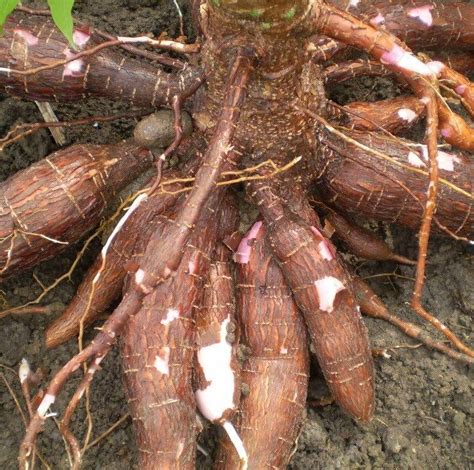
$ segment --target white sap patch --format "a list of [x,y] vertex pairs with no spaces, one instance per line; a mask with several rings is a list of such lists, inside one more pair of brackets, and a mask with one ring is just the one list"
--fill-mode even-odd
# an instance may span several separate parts
[[410,52],[405,52],[398,62],[398,65],[403,68],[410,71],[424,75],[430,75],[431,71],[428,67]]
[[226,420],[223,424],[223,428],[227,433],[238,454],[241,461],[240,466],[239,465],[240,470],[248,470],[248,456],[243,443],[240,437],[234,427],[232,423]]
[[88,42],[90,38],[90,34],[87,33],[79,30],[74,30],[73,34],[73,38],[74,42],[77,46],[81,48],[82,47]]
[[409,123],[416,119],[417,115],[414,111],[408,108],[401,108],[397,113],[400,118],[408,122]]
[[184,449],[185,445],[184,441],[181,441],[178,446],[176,453],[176,458],[177,462],[182,453]]
[[314,282],[317,290],[319,301],[319,306],[320,310],[326,311],[330,314],[333,310],[333,306],[335,298],[338,292],[345,289],[345,287],[340,280],[332,276],[328,276]]
[[415,167],[419,168],[427,166],[425,164],[420,158],[417,153],[410,151],[408,154],[408,160],[409,164]]
[[210,383],[205,389],[196,391],[195,394],[197,405],[200,411],[208,420],[213,421],[219,420],[227,409],[232,409],[236,406],[233,401],[235,384],[234,373],[231,366],[232,354],[232,346],[226,341],[227,331],[227,326],[230,322],[230,315],[222,323],[220,329],[220,337],[219,342],[203,347],[197,351],[197,355],[198,361],[204,374],[206,381]]
[[19,36],[20,37],[25,41],[28,46],[33,46],[38,44],[39,40],[32,32],[18,28],[14,28],[14,34]]
[[188,266],[188,273],[190,274],[194,274],[196,267],[196,263],[193,261],[189,261]]
[[78,59],[73,61],[66,64],[65,67],[63,75],[66,76],[75,76],[81,72],[85,64],[83,60],[82,59]]
[[157,355],[154,363],[154,367],[155,367],[157,371],[164,375],[169,375],[169,366],[170,348],[166,346],[161,348],[160,355]]
[[51,405],[54,404],[55,400],[55,396],[50,394],[46,394],[42,400],[40,404],[37,409],[37,413],[42,417],[45,417],[48,410]]
[[441,169],[447,171],[454,171],[454,163],[461,163],[461,161],[456,155],[441,151],[438,151],[438,153],[437,160],[439,169]]
[[324,237],[320,230],[318,230],[315,226],[311,226],[310,228],[312,232],[318,236],[318,237],[323,238],[324,238]]
[[360,1],[361,0],[350,0],[349,5],[349,7],[357,7],[359,5]]
[[316,227],[312,226],[310,228],[313,233],[319,238],[322,239],[318,245],[318,250],[321,257],[325,260],[330,261],[334,259],[334,255],[330,245],[328,241],[327,241],[322,233]]
[[[454,170],[454,163],[461,163],[461,160],[454,154],[438,150],[437,159],[438,168],[442,170],[453,172]],[[423,144],[421,146],[420,144],[422,156],[427,163],[429,159],[427,146]]]
[[105,259],[108,250],[112,242],[118,233],[131,215],[138,207],[143,201],[147,200],[148,197],[145,193],[140,195],[133,201],[132,205],[128,208],[126,212],[119,221],[115,227],[101,251],[102,259]]
[[439,75],[445,67],[445,66],[446,65],[439,61],[431,61],[426,64],[434,74]]
[[324,240],[318,244],[318,250],[321,256],[324,260],[330,261],[334,259],[334,257],[327,242]]
[[409,9],[407,12],[407,16],[418,19],[421,22],[427,26],[431,26],[433,22],[433,18],[430,10],[433,9],[433,5],[425,5],[423,6]]
[[166,326],[170,324],[170,323],[178,318],[179,318],[179,312],[177,309],[173,309],[169,308],[167,311],[166,318],[162,320],[161,321],[160,323]]
[[139,285],[143,282],[145,275],[145,274],[144,270],[140,269],[138,269],[135,274],[135,282],[138,286]]
[[284,355],[288,354],[288,349],[282,346],[280,349],[280,354]]
[[[70,76],[75,77],[81,74],[85,64],[84,60],[80,59],[76,59],[69,62],[64,65],[63,77]],[[74,58],[76,54],[66,47],[63,52],[67,60]]]
[[21,361],[19,369],[19,375],[20,383],[24,383],[28,378],[31,372],[30,366],[28,362],[24,357]]
[[371,18],[369,22],[374,26],[377,26],[385,23],[385,17],[380,13],[378,13],[375,17]]
[[249,261],[252,248],[252,243],[256,238],[261,227],[263,223],[262,221],[256,221],[246,235],[242,239],[239,244],[237,249],[233,257],[234,262],[242,264],[247,264]]
[[451,129],[448,127],[446,128],[444,128],[440,129],[440,132],[443,137],[447,138],[451,137],[453,133]]
[[400,46],[398,44],[394,44],[391,50],[383,53],[380,59],[382,63],[386,64],[395,65],[406,70],[423,75],[431,75],[432,73],[429,67],[422,62],[410,52],[404,49]]

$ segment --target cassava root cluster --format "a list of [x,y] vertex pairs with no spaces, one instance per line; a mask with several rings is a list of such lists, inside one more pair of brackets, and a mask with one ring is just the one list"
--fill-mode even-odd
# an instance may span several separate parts
[[[467,120],[450,109],[442,93],[455,94],[467,115],[473,111],[473,84],[459,71],[452,70],[437,50],[444,45],[473,50],[473,6],[455,1],[450,9],[435,1],[374,2],[305,0],[192,2],[199,38],[193,46],[166,40],[151,40],[154,46],[185,54],[186,61],[154,55],[154,63],[129,57],[118,50],[140,40],[118,37],[105,41],[99,32],[79,25],[74,32],[78,51],[72,51],[47,18],[17,14],[10,18],[0,39],[0,84],[6,92],[28,99],[72,101],[94,96],[123,100],[139,108],[163,108],[141,122],[130,140],[113,145],[68,147],[9,179],[2,185],[0,274],[12,275],[58,253],[97,225],[111,196],[144,169],[155,164],[157,171],[130,204],[85,277],[69,308],[47,328],[46,343],[51,348],[83,332],[84,328],[118,301],[94,341],[72,358],[53,378],[33,411],[20,452],[20,468],[29,468],[34,458],[36,437],[65,382],[84,363],[88,370],[67,409],[61,428],[72,454],[74,468],[80,465],[82,452],[67,423],[106,354],[120,337],[126,391],[134,424],[142,469],[194,468],[197,436],[196,411],[225,430],[214,458],[218,468],[284,468],[289,462],[303,420],[309,374],[309,340],[335,402],[351,417],[366,423],[374,414],[374,373],[369,339],[359,311],[394,323],[409,335],[454,358],[472,363],[474,352],[421,305],[428,241],[432,230],[465,243],[474,237],[472,131]],[[330,239],[334,234],[357,256],[417,265],[412,308],[450,340],[449,346],[424,335],[419,328],[392,315],[364,282],[351,273]],[[347,77],[384,74],[395,76],[412,95],[380,103],[355,103],[343,106],[330,102],[325,88]],[[416,262],[392,252],[384,243],[352,221],[350,217],[404,224],[419,232],[419,256]],[[239,234],[239,198],[245,198],[259,213],[246,235]],[[398,136],[423,118],[426,125],[425,141],[415,142]],[[371,55],[370,60],[351,60],[347,48],[355,47]],[[429,48],[431,56],[417,56],[410,48]],[[166,168],[170,155],[179,157],[179,165]],[[453,147],[438,149],[440,138]],[[247,352],[239,360],[240,344]]]

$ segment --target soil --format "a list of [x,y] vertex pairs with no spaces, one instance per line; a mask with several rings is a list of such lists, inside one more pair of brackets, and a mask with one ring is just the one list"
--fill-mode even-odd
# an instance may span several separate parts
[[[355,468],[414,469],[465,469],[473,467],[472,369],[416,344],[390,325],[367,319],[373,347],[387,348],[387,356],[376,358],[376,413],[372,423],[364,427],[356,424],[335,406],[308,407],[307,417],[289,469],[351,469]],[[23,436],[24,427],[8,385],[24,407],[16,371],[24,356],[34,368],[40,367],[48,378],[77,351],[77,343],[72,341],[52,351],[45,351],[43,331],[53,316],[29,315],[1,319],[0,333],[0,469],[16,469],[19,444]],[[472,328],[471,317],[474,310],[474,253],[471,247],[445,239],[436,239],[431,243],[424,300],[425,305],[467,342]],[[80,19],[121,35],[135,35],[147,31],[157,34],[164,30],[174,37],[179,30],[177,11],[172,1],[109,0],[100,2],[84,0],[76,4],[76,14]],[[102,371],[95,376],[90,399],[94,425],[93,438],[97,437],[128,412],[122,388],[120,359],[116,349],[104,360]],[[396,266],[392,263],[375,263],[352,259],[361,275],[374,277],[370,281],[375,290],[383,297],[391,309],[411,321],[417,322],[407,306],[413,286],[414,269]],[[130,418],[85,453],[83,469],[137,469],[137,457]],[[20,305],[41,293],[39,282],[47,285],[69,268],[76,251],[72,249],[31,271],[7,280],[1,285],[1,299],[5,306]],[[55,146],[48,132],[43,131],[0,153],[0,177],[4,179],[54,150]],[[131,122],[120,121],[111,124],[67,130],[68,142],[113,142],[130,135]],[[54,420],[49,418],[38,442],[41,453],[53,469],[70,468],[63,441]],[[0,131],[2,135],[16,122],[42,120],[35,105],[4,97],[0,103]],[[99,249],[99,244],[89,250],[70,280],[48,294],[44,302],[61,312],[71,299],[85,269]],[[372,224],[372,228],[388,239],[399,252],[412,258],[416,256],[417,242],[415,234],[403,229]],[[108,105],[96,101],[73,106],[55,106],[59,119],[116,111],[121,105]],[[351,99],[366,99],[369,95],[378,99],[394,94],[391,82],[383,81],[376,85],[346,87],[344,93]],[[323,397],[327,393],[317,367],[313,366],[310,399]],[[74,376],[54,406],[55,411],[63,410],[79,379]],[[87,428],[83,404],[75,416],[73,430],[81,440]],[[207,430],[201,440],[202,447],[212,453],[214,445],[214,431]],[[198,468],[210,468],[209,460],[200,455]],[[187,1],[178,1],[186,14]],[[88,340],[94,336],[94,330],[88,332]],[[186,28],[191,23],[186,16]]]

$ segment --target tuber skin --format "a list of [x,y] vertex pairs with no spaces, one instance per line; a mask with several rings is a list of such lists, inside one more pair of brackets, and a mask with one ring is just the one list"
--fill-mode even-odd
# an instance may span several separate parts
[[[122,228],[112,240],[106,254],[105,261],[103,256],[99,256],[94,263],[88,270],[75,296],[62,315],[53,321],[46,330],[46,347],[51,348],[56,347],[79,333],[81,321],[85,327],[99,317],[121,295],[125,278],[127,273],[126,266],[128,262],[139,262],[150,237],[155,230],[158,223],[164,223],[164,219],[157,219],[159,215],[167,212],[176,204],[179,197],[179,191],[183,189],[183,183],[176,183],[167,186],[167,193],[158,192],[152,195],[127,219]],[[178,178],[184,173],[191,177],[198,166],[199,159],[197,158],[185,164],[183,168],[168,170],[163,173],[163,180],[174,180]],[[141,230],[136,229],[143,226]]]
[[472,30],[472,24],[474,20],[474,8],[472,4],[455,0],[388,0],[374,0],[354,2],[350,0],[329,0],[329,3],[381,29],[386,29],[406,43],[410,48],[458,48],[471,49],[474,44],[474,34]]
[[[240,330],[237,324],[236,307],[234,292],[234,280],[232,274],[231,251],[222,244],[218,244],[215,251],[204,288],[200,307],[195,307],[196,337],[195,380],[195,393],[197,408],[204,417],[216,425],[221,425],[227,434],[234,450],[238,454],[236,466],[244,469],[248,467],[248,457],[245,445],[232,423],[232,419],[240,406],[241,388],[241,363],[239,359],[240,346],[239,342]],[[233,234],[227,233],[224,240]]]
[[[149,107],[157,107],[170,104],[173,96],[182,94],[184,90],[193,89],[201,82],[200,71],[188,66],[180,73],[178,78],[147,62],[139,61],[107,48],[93,55],[80,58],[75,61],[33,74],[25,76],[13,73],[0,73],[0,83],[8,94],[41,101],[76,102],[92,96],[127,102],[134,106]],[[4,32],[0,37],[0,68],[24,71],[55,63],[75,56],[66,39],[48,18],[31,16],[16,12],[8,18],[4,26]],[[86,26],[77,26],[73,33],[81,51],[105,41]]]
[[[285,469],[291,457],[304,419],[309,375],[309,359],[306,328],[281,271],[265,241],[265,227],[260,227],[252,244],[248,262],[237,264],[237,304],[242,333],[242,343],[250,349],[242,368],[242,382],[246,384],[249,392],[242,397],[240,407],[234,421],[247,452],[249,469],[266,468]],[[216,469],[238,469],[239,459],[228,438],[221,436],[216,458]]]
[[212,259],[202,297],[200,307],[196,309],[195,315],[196,331],[196,354],[195,395],[198,408],[205,418],[216,424],[223,424],[231,419],[238,408],[240,399],[240,365],[237,359],[237,352],[239,344],[238,338],[239,334],[236,327],[236,310],[234,294],[233,279],[230,258],[231,252],[223,245],[218,245]]
[[6,277],[31,267],[58,254],[71,244],[76,242],[86,233],[96,226],[100,220],[108,203],[120,189],[124,187],[152,164],[152,156],[150,152],[139,147],[133,143],[123,142],[115,145],[75,145],[56,152],[26,169],[19,172],[0,185],[0,276]]
[[209,258],[218,236],[218,225],[227,227],[235,222],[235,213],[226,203],[219,208],[222,192],[214,192],[198,222],[194,234],[186,248],[175,276],[158,286],[144,297],[141,308],[128,322],[122,335],[121,352],[127,393],[136,435],[139,443],[140,467],[147,470],[160,468],[179,469],[194,469],[197,432],[195,414],[196,407],[192,385],[192,370],[195,346],[195,329],[192,311],[194,303],[199,301],[203,280],[209,268]]
[[389,246],[385,242],[370,231],[346,219],[334,211],[330,211],[325,219],[325,223],[329,223],[334,230],[337,237],[346,244],[351,252],[357,256],[368,259],[384,261],[392,261],[404,264],[413,265],[415,262],[393,252]]
[[[325,158],[317,163],[320,171],[317,182],[318,191],[325,194],[325,200],[334,207],[356,217],[370,218],[391,223],[399,223],[415,229],[420,227],[429,179],[427,175],[423,177],[410,169],[426,171],[425,153],[417,146],[412,146],[411,142],[401,139],[395,140],[373,133],[366,133],[346,130],[346,135],[369,147],[390,157],[404,166],[392,164],[351,143],[336,136],[322,132],[321,139],[325,144]],[[460,152],[443,152],[438,153],[438,164],[441,176],[447,183],[441,182],[433,231],[440,232],[444,226],[457,237],[474,238],[474,219],[471,215],[472,199],[468,196],[473,193],[474,170],[474,162],[468,155]],[[456,190],[453,186],[460,188],[461,192]],[[352,176],[357,173],[357,180]]]
[[[54,348],[78,335],[82,326],[87,326],[103,314],[112,303],[119,298],[122,292],[125,278],[127,274],[126,264],[133,259],[141,259],[138,255],[132,256],[138,249],[141,240],[142,244],[146,244],[147,239],[151,236],[151,232],[157,230],[157,224],[165,221],[157,219],[157,215],[162,213],[164,208],[160,205],[157,207],[158,211],[150,210],[151,205],[143,204],[145,210],[137,211],[131,222],[124,226],[112,243],[107,253],[105,266],[102,257],[98,257],[86,274],[75,296],[62,315],[53,321],[46,330],[45,342],[47,348]],[[141,232],[136,232],[137,223],[145,222],[145,229]]]
[[248,188],[251,196],[261,209],[268,228],[268,238],[272,251],[278,260],[286,280],[305,319],[309,334],[319,363],[334,399],[345,412],[361,422],[366,422],[371,419],[374,411],[374,377],[373,364],[366,329],[362,322],[348,279],[343,267],[336,258],[332,247],[316,227],[311,227],[302,220],[285,210],[278,196],[271,188],[260,183],[251,183]]

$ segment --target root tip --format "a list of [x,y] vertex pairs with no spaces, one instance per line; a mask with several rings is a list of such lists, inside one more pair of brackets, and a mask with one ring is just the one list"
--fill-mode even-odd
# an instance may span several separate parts
[[241,463],[240,470],[248,470],[248,456],[243,443],[234,426],[230,421],[225,421],[222,425],[224,429],[227,433],[231,442],[232,442],[236,451],[239,456]]
[[391,260],[398,263],[407,265],[416,266],[417,262],[414,260],[412,260],[401,255],[395,254],[391,257]]

